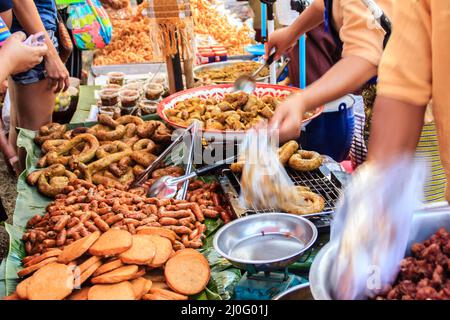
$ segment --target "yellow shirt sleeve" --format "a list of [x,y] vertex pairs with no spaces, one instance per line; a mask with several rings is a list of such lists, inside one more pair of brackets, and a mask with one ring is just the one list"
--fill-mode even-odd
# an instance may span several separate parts
[[342,18],[342,25],[340,29],[340,37],[343,44],[343,48],[342,57],[357,56],[365,59],[374,65],[378,67],[383,51],[383,42],[385,33],[373,17],[367,7],[363,4],[361,0],[341,0],[339,6]]
[[429,2],[425,0],[396,0],[394,11],[394,26],[392,36],[384,53],[379,70],[378,91],[379,95],[410,103],[416,105],[427,105],[431,98],[432,88],[431,24]]

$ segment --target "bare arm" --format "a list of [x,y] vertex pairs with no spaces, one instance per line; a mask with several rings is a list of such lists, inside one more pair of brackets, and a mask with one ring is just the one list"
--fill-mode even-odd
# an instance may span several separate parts
[[385,97],[379,96],[376,100],[372,122],[369,145],[368,161],[376,162],[380,164],[388,165],[397,159],[402,155],[413,155],[418,144],[423,126],[426,106],[420,106]]

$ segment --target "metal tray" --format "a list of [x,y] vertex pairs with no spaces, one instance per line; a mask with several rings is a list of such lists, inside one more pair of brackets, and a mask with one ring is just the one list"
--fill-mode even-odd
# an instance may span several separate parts
[[[410,249],[413,243],[423,242],[437,232],[439,228],[444,227],[450,230],[450,207],[446,206],[441,208],[429,207],[425,208],[414,215],[409,237],[407,249],[405,253],[405,257],[410,256]],[[309,275],[311,291],[316,300],[333,300],[328,286],[328,276],[331,264],[333,263],[334,253],[336,249],[336,245],[327,244],[319,253],[316,257],[312,265]]]
[[100,76],[105,75],[110,72],[123,72],[130,75],[135,74],[141,74],[154,73],[159,71],[166,73],[166,67],[164,63],[131,63],[133,64],[109,65],[104,65],[92,66],[91,69],[92,74],[96,77]]
[[[227,60],[229,61],[218,62],[201,65],[198,66],[193,69],[194,73],[194,76],[196,80],[201,80],[199,79],[201,78],[197,77],[197,73],[207,70],[212,69],[217,69],[236,64],[244,62],[253,62],[250,60]],[[258,83],[259,82],[262,82],[269,83],[269,81],[270,75],[269,75],[265,77],[260,77],[256,79]],[[233,81],[214,81],[214,83],[221,84],[231,84],[235,82]]]

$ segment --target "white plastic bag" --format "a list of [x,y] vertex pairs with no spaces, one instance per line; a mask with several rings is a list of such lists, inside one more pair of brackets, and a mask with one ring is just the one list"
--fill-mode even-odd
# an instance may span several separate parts
[[279,160],[278,153],[278,144],[277,135],[271,130],[265,128],[257,130],[249,130],[241,146],[239,160],[245,159],[245,164],[243,170],[241,181],[241,200],[242,204],[251,209],[278,209],[286,207],[286,203],[299,203],[298,195],[295,191],[294,184]]
[[330,245],[338,248],[329,275],[330,291],[333,297],[337,299],[365,299],[377,294],[394,281],[399,269],[400,263],[405,253],[412,220],[413,212],[419,208],[422,199],[423,187],[426,176],[426,166],[422,163],[415,162],[411,159],[402,159],[389,168],[383,168],[370,164],[363,165],[355,175],[351,183],[345,191],[337,210],[332,224]]

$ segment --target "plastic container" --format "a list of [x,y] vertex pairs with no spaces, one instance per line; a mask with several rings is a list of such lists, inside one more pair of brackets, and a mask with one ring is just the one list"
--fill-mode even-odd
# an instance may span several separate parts
[[145,98],[148,100],[156,100],[160,99],[161,96],[164,91],[164,87],[162,84],[156,83],[148,83],[144,88]]
[[105,107],[117,106],[119,102],[119,90],[115,89],[104,89],[99,92],[100,99],[101,101],[101,105]]
[[141,112],[141,115],[147,115],[154,114],[157,112],[158,102],[149,100],[141,100],[139,103],[139,108]]
[[124,89],[119,92],[121,107],[127,109],[136,107],[140,98],[139,91],[130,89]]
[[106,75],[108,76],[108,83],[111,84],[116,84],[122,86],[123,86],[125,78],[125,73],[121,72],[110,72]]
[[116,118],[119,116],[120,116],[120,108],[117,106],[111,106],[113,107],[107,106],[99,106],[98,109],[99,114],[107,115],[111,117]]
[[145,83],[141,81],[142,82],[135,82],[129,83],[123,86],[122,89],[123,90],[134,90],[138,91],[140,96],[143,96],[144,91],[143,86],[144,88]]
[[106,84],[102,86],[101,89],[110,89],[119,90],[123,87],[117,84]]

